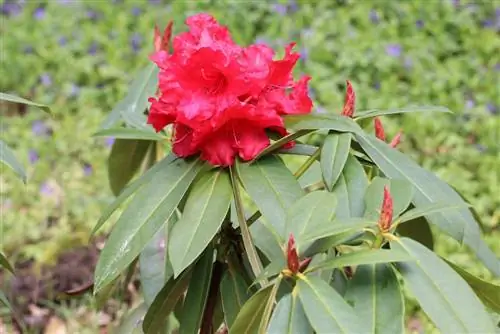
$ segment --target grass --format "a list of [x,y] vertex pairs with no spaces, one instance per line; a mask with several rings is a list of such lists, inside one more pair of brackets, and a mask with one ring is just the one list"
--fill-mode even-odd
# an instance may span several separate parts
[[[18,13],[7,16],[4,3],[0,25],[2,40],[2,75],[0,79],[0,91],[14,93],[52,106],[54,114],[49,116],[31,109],[21,117],[12,107],[1,106],[1,136],[15,151],[28,170],[28,184],[24,187],[10,172],[0,174],[0,203],[1,213],[0,246],[14,262],[32,259],[38,265],[55,263],[57,256],[69,248],[87,244],[89,233],[103,209],[113,198],[107,182],[106,165],[109,142],[91,136],[117,101],[125,95],[128,82],[138,70],[148,63],[148,55],[152,50],[152,33],[155,22],[162,27],[172,18],[175,34],[184,28],[182,23],[187,15],[206,10],[229,26],[236,42],[246,44],[262,40],[281,50],[288,41],[295,41],[302,57],[298,71],[312,75],[312,90],[317,110],[338,113],[341,109],[346,78],[352,81],[358,96],[357,109],[394,108],[410,105],[442,105],[454,111],[454,115],[418,114],[383,118],[390,138],[401,128],[404,132],[401,149],[454,186],[474,205],[482,219],[488,244],[499,254],[500,186],[500,103],[498,96],[500,65],[498,32],[500,21],[499,11],[492,2],[472,3],[448,1],[420,2],[358,1],[305,1],[273,3],[232,1],[202,2],[133,1],[74,1],[24,2]],[[489,275],[473,256],[445,237],[439,237],[438,252],[485,277]]]

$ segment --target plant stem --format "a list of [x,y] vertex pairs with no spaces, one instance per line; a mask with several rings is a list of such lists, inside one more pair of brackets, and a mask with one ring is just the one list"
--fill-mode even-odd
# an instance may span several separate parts
[[222,279],[224,266],[221,262],[217,261],[214,264],[210,286],[209,292],[202,319],[200,334],[212,334],[213,330],[213,325],[212,321],[215,307],[218,299],[219,289],[220,284]]
[[317,160],[320,155],[321,151],[321,148],[318,148],[314,153],[314,154],[309,157],[304,163],[304,164],[300,166],[298,170],[294,173],[294,175],[297,179],[299,178],[311,167],[315,160]]

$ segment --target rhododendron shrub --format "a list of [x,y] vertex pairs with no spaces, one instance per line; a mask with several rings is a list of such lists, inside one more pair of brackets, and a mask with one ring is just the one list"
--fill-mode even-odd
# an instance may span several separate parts
[[[388,144],[381,118],[398,113],[447,109],[436,107],[357,111],[355,83],[346,82],[345,104],[326,114],[311,113],[313,104],[307,93],[308,75],[295,80],[292,73],[298,58],[291,42],[280,55],[264,44],[241,46],[234,43],[228,30],[207,13],[187,18],[187,31],[172,37],[172,23],[162,32],[155,28],[152,64],[139,73],[131,85],[130,94],[120,101],[96,135],[116,137],[107,165],[111,188],[118,198],[106,209],[93,232],[100,228],[118,208],[123,209],[100,255],[95,274],[94,291],[99,297],[107,292],[124,272],[129,280],[137,265],[144,303],[130,315],[142,321],[123,321],[122,333],[142,328],[143,333],[179,332],[184,333],[399,333],[405,331],[405,297],[413,296],[441,332],[466,333],[495,333],[492,312],[499,312],[498,286],[479,278],[434,252],[434,233],[445,233],[469,247],[494,275],[500,275],[500,261],[484,243],[472,209],[453,188],[419,166],[400,151],[405,138],[398,132]],[[308,134],[323,133],[320,143],[310,144]]]

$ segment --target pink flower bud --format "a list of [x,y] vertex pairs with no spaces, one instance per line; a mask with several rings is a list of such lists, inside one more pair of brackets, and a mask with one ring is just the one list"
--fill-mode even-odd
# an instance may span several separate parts
[[288,269],[294,274],[298,273],[299,271],[299,260],[297,251],[295,241],[293,234],[290,234],[288,242],[287,253],[287,261]]
[[394,148],[396,148],[399,144],[401,141],[402,131],[399,131],[396,135],[392,140],[390,143],[390,146]]
[[162,51],[160,50],[167,51],[167,53],[169,48],[172,32],[173,21],[170,21],[166,28],[165,29],[163,34],[162,36],[159,29],[155,24],[154,35],[154,46],[155,52]]
[[385,142],[386,138],[384,129],[381,121],[379,117],[375,117],[374,120],[375,136],[379,139]]
[[346,82],[347,86],[346,90],[344,106],[343,107],[342,115],[348,117],[352,118],[355,110],[355,100],[356,98],[354,90],[351,83],[347,80]]
[[390,193],[386,185],[384,188],[384,194],[383,201],[381,209],[380,217],[378,222],[379,228],[382,232],[388,232],[391,227],[393,215],[393,201]]

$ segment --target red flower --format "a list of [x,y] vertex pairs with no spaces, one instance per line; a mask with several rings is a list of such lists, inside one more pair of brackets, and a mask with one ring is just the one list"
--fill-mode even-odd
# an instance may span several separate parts
[[287,134],[282,118],[283,115],[309,113],[312,109],[312,102],[308,94],[307,85],[310,78],[306,76],[297,81],[292,79],[292,71],[300,55],[292,51],[294,44],[290,44],[286,49],[284,59],[273,61],[274,51],[266,45],[259,44],[241,47],[234,43],[227,28],[218,24],[212,16],[205,14],[198,14],[185,20],[190,31],[179,34],[173,41],[173,53],[168,53],[168,41],[172,30],[169,24],[160,44],[159,32],[155,34],[156,51],[150,58],[159,66],[159,96],[149,99],[151,105],[147,122],[158,131],[173,123],[173,152],[181,158],[201,153],[201,158],[215,165],[227,166],[232,165],[237,155],[245,161],[252,159],[271,143],[266,134],[267,129],[283,135]]
[[[298,273],[300,268],[300,266],[299,259],[293,234],[290,234],[287,247],[287,265],[289,270],[294,274]],[[310,262],[309,259],[308,262]]]
[[379,218],[378,224],[379,228],[382,232],[388,232],[392,224],[393,212],[393,200],[391,195],[386,185],[384,188],[383,202],[381,208],[381,212]]
[[347,80],[346,82],[347,86],[346,90],[344,106],[343,107],[342,115],[352,118],[355,111],[355,104],[356,96],[353,88],[351,83]]

